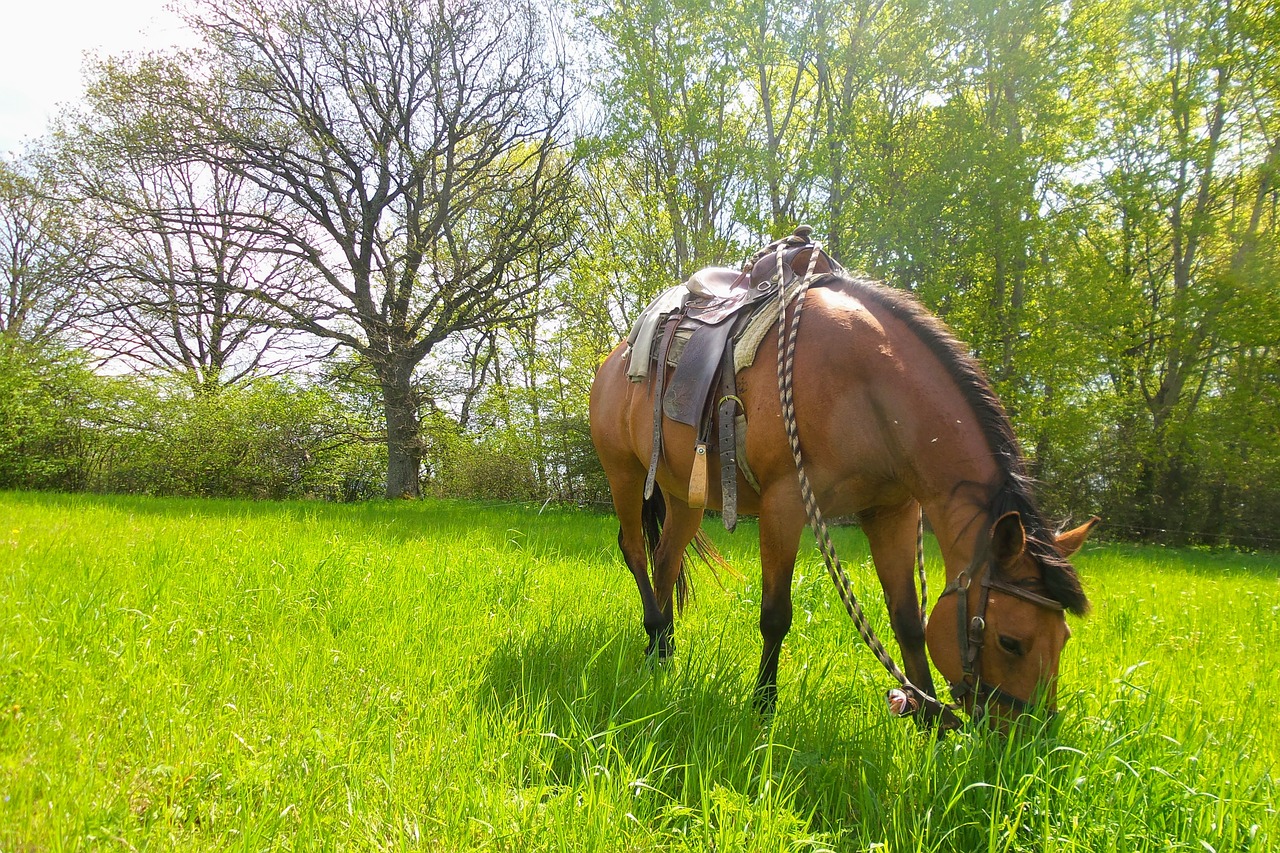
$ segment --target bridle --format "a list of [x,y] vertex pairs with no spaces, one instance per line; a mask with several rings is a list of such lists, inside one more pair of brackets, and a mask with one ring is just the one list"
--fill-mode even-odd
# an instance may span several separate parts
[[[947,682],[954,700],[958,703],[968,696],[973,695],[975,710],[985,707],[991,699],[1008,706],[1017,714],[1025,713],[1031,705],[1031,700],[1022,699],[982,680],[980,673],[986,626],[985,614],[993,591],[1019,598],[1047,610],[1063,613],[1066,608],[1060,602],[992,576],[990,561],[978,556],[970,566],[960,572],[940,593],[939,600],[951,594],[957,595],[957,631],[960,657],[963,674],[959,682]],[[975,616],[968,618],[968,603],[969,591],[975,577],[975,568],[980,577],[980,585],[985,592],[981,599]]]

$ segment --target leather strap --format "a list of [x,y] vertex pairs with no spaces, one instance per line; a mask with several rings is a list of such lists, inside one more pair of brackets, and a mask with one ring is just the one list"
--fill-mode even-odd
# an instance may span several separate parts
[[666,320],[662,338],[656,356],[656,363],[651,379],[653,387],[653,431],[650,461],[643,495],[647,501],[652,495],[656,478],[656,470],[661,451],[664,386],[667,369],[667,355],[674,333],[679,321],[679,316],[672,316]]
[[724,350],[721,367],[720,397],[717,414],[719,427],[718,439],[721,468],[722,518],[726,531],[735,531],[737,520],[737,444],[735,436],[736,410],[741,404],[736,394],[733,347],[731,342]]

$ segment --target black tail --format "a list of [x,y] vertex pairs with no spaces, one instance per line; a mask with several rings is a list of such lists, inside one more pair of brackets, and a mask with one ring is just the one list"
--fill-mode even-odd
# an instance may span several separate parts
[[[655,489],[652,495],[644,501],[642,512],[642,524],[649,561],[651,566],[666,515],[666,503],[661,490]],[[724,569],[732,573],[732,569],[709,538],[699,529],[689,546],[699,559],[710,568],[719,581],[717,569]],[[687,554],[682,556],[675,586],[676,612],[682,612],[687,602],[693,598],[694,592],[688,569]]]

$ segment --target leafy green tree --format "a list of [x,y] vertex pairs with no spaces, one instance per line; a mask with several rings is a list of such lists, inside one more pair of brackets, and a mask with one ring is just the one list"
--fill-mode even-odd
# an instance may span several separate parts
[[1143,531],[1190,530],[1201,525],[1200,482],[1220,476],[1209,460],[1224,458],[1206,443],[1203,415],[1233,393],[1235,379],[1265,376],[1271,332],[1262,318],[1275,313],[1276,169],[1280,162],[1280,104],[1269,69],[1275,69],[1280,42],[1275,10],[1265,3],[1134,3],[1126,8],[1121,38],[1123,65],[1104,105],[1106,132],[1100,155],[1111,165],[1095,185],[1099,220],[1089,234],[1095,245],[1107,245],[1114,259],[1108,280],[1110,298],[1126,306],[1107,369],[1119,393],[1136,401],[1129,430],[1139,449],[1138,463],[1127,475],[1134,483],[1132,524]]
[[699,267],[725,262],[734,252],[732,202],[744,153],[745,130],[738,107],[746,50],[734,17],[735,7],[698,0],[646,0],[639,2],[586,2],[583,13],[594,31],[596,91],[604,107],[606,126],[599,152],[604,158],[626,160],[628,165],[608,169],[611,178],[627,180],[624,207],[632,216],[658,217],[658,241],[636,245],[642,254],[635,267],[667,270],[664,280],[681,281]]
[[71,490],[86,487],[89,471],[89,461],[96,434],[92,424],[104,398],[102,380],[92,373],[81,354],[50,345],[40,346],[7,334],[0,336],[0,488]]
[[[905,181],[912,178],[911,155],[918,147],[916,135],[918,117],[929,108],[920,98],[933,88],[935,49],[929,38],[935,28],[920,4],[893,2],[835,3],[824,0],[810,6],[816,47],[813,63],[817,91],[812,124],[818,131],[812,157],[817,167],[814,181],[827,190],[815,198],[810,219],[824,233],[834,254],[849,264],[885,274],[897,248],[882,242],[882,233],[891,233],[907,195]],[[920,185],[911,186],[911,195],[918,197]]]

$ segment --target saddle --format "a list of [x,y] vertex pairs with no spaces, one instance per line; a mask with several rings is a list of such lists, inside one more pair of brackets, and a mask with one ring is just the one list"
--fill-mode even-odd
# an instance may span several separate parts
[[[741,469],[747,482],[758,492],[760,488],[742,453],[747,420],[736,392],[736,371],[750,364],[750,358],[735,360],[735,343],[758,313],[771,303],[769,299],[807,270],[813,251],[820,252],[813,269],[819,273],[837,271],[841,267],[811,241],[812,228],[801,226],[793,233],[758,250],[740,270],[713,266],[694,273],[687,281],[662,293],[639,317],[628,338],[628,374],[634,382],[649,380],[654,383],[653,445],[644,494],[647,499],[652,494],[661,447],[662,417],[694,427],[698,435],[689,492],[690,506],[706,506],[708,448],[713,431],[717,434],[722,488],[722,519],[727,530],[735,530],[737,518],[737,471]],[[783,246],[781,270],[778,263],[778,247]],[[675,367],[669,382],[665,381],[668,367]]]

